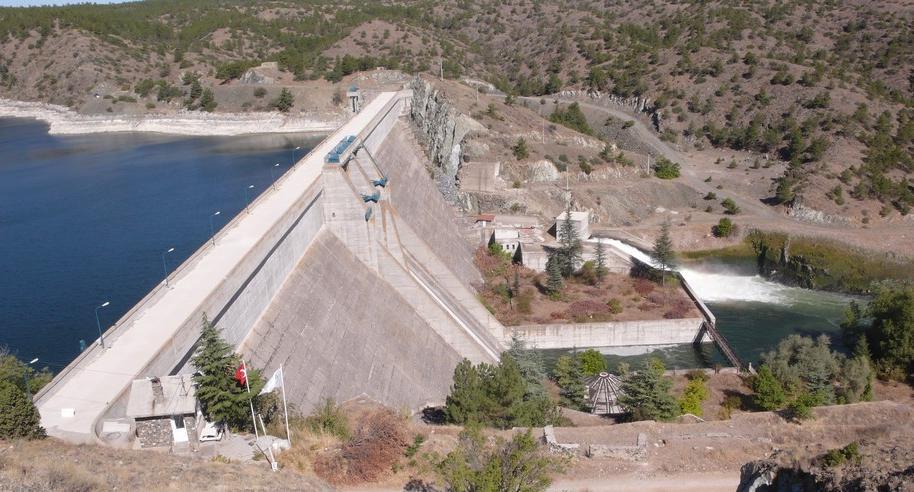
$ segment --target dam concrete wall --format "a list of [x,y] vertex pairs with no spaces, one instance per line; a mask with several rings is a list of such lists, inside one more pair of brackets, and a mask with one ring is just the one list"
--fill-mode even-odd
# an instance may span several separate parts
[[285,368],[288,400],[306,413],[324,398],[343,401],[363,395],[399,408],[419,409],[427,404],[441,404],[447,394],[454,368],[462,356],[439,336],[402,296],[374,271],[363,263],[334,235],[325,229],[305,255],[241,349],[250,358],[252,365],[265,368],[266,378],[281,365]]
[[452,206],[446,202],[431,178],[427,165],[427,160],[421,152],[421,147],[407,125],[402,122],[391,129],[390,136],[380,148],[371,154],[373,159],[384,174],[390,178],[388,188],[390,195],[390,203],[397,209],[399,217],[414,231],[466,286],[483,283],[481,275],[473,263],[473,249],[461,233],[460,226],[461,220]]
[[516,335],[524,339],[529,346],[534,346],[539,349],[558,349],[567,348],[683,344],[692,343],[700,332],[704,318],[685,318],[683,319],[665,319],[638,321],[622,321],[595,323],[584,323],[529,325],[506,328],[513,330]]

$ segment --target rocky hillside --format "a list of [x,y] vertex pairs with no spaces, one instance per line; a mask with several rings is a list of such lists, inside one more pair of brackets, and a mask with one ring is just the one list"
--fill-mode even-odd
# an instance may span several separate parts
[[[866,203],[860,222],[907,215],[914,202],[914,187],[908,178],[914,167],[914,3],[807,0],[732,2],[727,1],[565,0],[467,0],[386,2],[309,0],[233,1],[153,0],[135,3],[27,9],[0,8],[0,97],[56,102],[86,111],[140,111],[169,109],[268,110],[280,87],[299,87],[298,100],[319,91],[307,104],[330,109],[333,90],[313,81],[339,82],[345,75],[379,66],[456,78],[469,76],[488,81],[502,91],[522,96],[538,96],[566,91],[631,100],[637,109],[650,112],[663,139],[687,151],[716,147],[748,152],[749,168],[768,167],[773,160],[789,163],[778,175],[769,200],[775,203],[804,204],[828,214],[861,215],[857,204]],[[266,61],[277,63],[252,75],[248,70]]]
[[792,459],[782,452],[770,459],[751,462],[742,467],[738,492],[839,492],[889,490],[896,491],[914,491],[914,447],[909,440],[899,439],[877,441],[854,442],[843,448],[832,450],[820,456],[800,460]]

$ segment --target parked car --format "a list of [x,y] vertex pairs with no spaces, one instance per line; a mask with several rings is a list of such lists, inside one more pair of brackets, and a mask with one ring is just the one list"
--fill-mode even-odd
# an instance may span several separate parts
[[224,434],[224,425],[221,423],[206,422],[200,434],[199,440],[202,442],[213,441],[217,441],[221,440]]

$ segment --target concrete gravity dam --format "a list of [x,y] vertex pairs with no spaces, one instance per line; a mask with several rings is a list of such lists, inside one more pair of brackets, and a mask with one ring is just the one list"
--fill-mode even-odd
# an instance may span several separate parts
[[194,372],[190,361],[205,313],[247,362],[269,374],[283,366],[289,401],[306,413],[326,397],[341,401],[364,395],[395,408],[415,409],[444,402],[454,367],[463,357],[475,362],[496,362],[509,334],[478,301],[471,285],[482,280],[472,261],[472,248],[462,236],[455,211],[447,204],[429,176],[427,160],[409,125],[410,108],[424,103],[408,91],[380,93],[353,118],[328,137],[187,260],[104,334],[104,348],[97,342],[81,354],[34,398],[48,434],[77,442],[93,442],[107,423],[122,420],[133,379]]

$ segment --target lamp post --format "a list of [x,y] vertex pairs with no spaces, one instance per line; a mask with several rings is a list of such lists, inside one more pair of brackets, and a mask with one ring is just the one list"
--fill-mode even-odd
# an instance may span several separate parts
[[295,164],[295,158],[296,152],[300,150],[301,148],[302,147],[298,146],[291,151],[292,157],[291,163],[290,165],[294,166]]
[[216,211],[216,212],[210,215],[209,220],[211,232],[211,237],[212,245],[215,246],[214,218],[220,215],[222,211]]
[[106,348],[104,340],[102,331],[100,325],[99,315],[98,313],[99,309],[106,307],[111,303],[109,301],[105,301],[104,303],[99,306],[95,307],[95,314],[99,336],[100,344],[102,348]]
[[271,170],[272,186],[273,189],[276,190],[276,180],[275,171],[280,165],[280,163],[276,163],[269,169]]
[[245,198],[246,204],[245,208],[247,213],[250,214],[250,201],[249,190],[253,189],[255,185],[249,185],[249,186],[245,188]]
[[24,371],[24,376],[25,388],[28,400],[32,401],[32,396],[30,390],[29,381],[28,377],[31,366],[39,360],[38,358],[35,358],[29,362],[28,362],[27,366]]
[[164,271],[165,279],[165,284],[167,288],[169,286],[168,277],[168,271],[166,259],[166,255],[173,252],[176,248],[172,247],[162,253],[163,271]]

